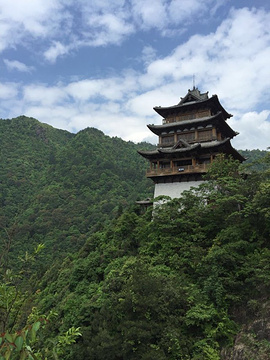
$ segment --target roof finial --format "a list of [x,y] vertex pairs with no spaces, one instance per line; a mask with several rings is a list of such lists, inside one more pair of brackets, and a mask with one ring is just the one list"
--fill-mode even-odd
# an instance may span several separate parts
[[193,90],[195,90],[195,74],[193,74]]

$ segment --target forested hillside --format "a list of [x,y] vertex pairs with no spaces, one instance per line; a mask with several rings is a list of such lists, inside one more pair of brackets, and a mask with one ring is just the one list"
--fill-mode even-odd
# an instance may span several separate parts
[[81,359],[100,360],[268,360],[270,347],[270,242],[270,155],[257,150],[243,152],[249,159],[246,166],[221,157],[212,165],[207,182],[178,199],[168,202],[153,211],[150,207],[143,215],[134,200],[153,196],[153,185],[145,177],[146,162],[137,154],[137,149],[152,146],[148,144],[135,144],[107,136],[95,129],[86,129],[74,135],[24,117],[10,120],[1,120],[1,215],[0,352],[0,359],[77,360]]
[[242,163],[241,168],[247,173],[251,172],[252,171],[262,171],[267,169],[268,168],[268,164],[264,161],[264,159],[267,155],[267,151],[263,151],[256,149],[254,150],[241,150],[239,151],[241,154],[246,160]]
[[22,255],[33,248],[37,243],[44,243],[46,247],[46,255],[42,261],[43,265],[49,264],[55,258],[63,257],[67,253],[79,250],[86,240],[88,235],[117,215],[127,205],[145,197],[151,196],[153,192],[153,184],[145,178],[146,162],[136,153],[139,146],[151,146],[147,144],[136,145],[130,142],[126,142],[118,138],[110,138],[95,128],[88,128],[75,135],[65,131],[55,129],[34,119],[23,116],[15,119],[0,121],[1,162],[1,172],[0,195],[1,202],[0,217],[0,235],[4,240],[1,245],[3,251],[3,244],[9,252],[9,259],[16,261],[18,254]]
[[[127,360],[134,359],[205,359],[214,360],[223,359],[258,360],[269,359],[270,339],[269,327],[270,251],[269,239],[270,231],[270,175],[269,170],[263,173],[250,175],[246,180],[237,171],[237,163],[221,159],[211,168],[209,182],[179,199],[174,200],[155,210],[154,215],[148,211],[143,217],[130,209],[124,213],[107,228],[94,234],[89,238],[76,259],[67,258],[61,268],[48,271],[41,284],[41,294],[39,303],[44,313],[53,308],[59,314],[59,318],[50,328],[50,332],[67,329],[70,324],[81,327],[83,335],[71,351],[65,354],[65,359],[79,359],[83,358],[100,360],[115,359]],[[238,347],[232,347],[236,338]]]

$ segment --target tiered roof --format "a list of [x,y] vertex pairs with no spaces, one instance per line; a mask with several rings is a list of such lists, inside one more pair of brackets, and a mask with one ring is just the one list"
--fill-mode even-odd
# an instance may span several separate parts
[[164,125],[155,125],[151,124],[147,125],[148,127],[154,134],[159,135],[164,131],[168,131],[168,132],[172,130],[176,127],[180,130],[185,129],[189,130],[190,129],[196,125],[215,125],[220,127],[226,136],[232,138],[238,134],[238,133],[233,130],[224,120],[223,115],[221,111],[220,111],[215,114],[216,115],[205,117],[203,117],[198,119],[184,120],[176,122],[163,124]]
[[221,141],[216,141],[218,140],[207,142],[201,143],[197,143],[183,147],[179,147],[175,146],[171,148],[161,148],[151,151],[139,151],[137,152],[145,158],[150,160],[154,158],[157,159],[162,159],[166,155],[172,157],[172,158],[177,157],[186,157],[191,155],[195,153],[203,154],[219,152],[225,153],[229,155],[230,154],[236,159],[242,162],[246,159],[236,150],[232,146],[230,142],[230,138],[227,138]]
[[163,107],[159,106],[153,108],[157,113],[165,118],[170,114],[173,114],[186,111],[188,106],[188,110],[198,109],[204,107],[210,107],[213,111],[213,113],[222,112],[224,119],[227,119],[233,116],[227,112],[220,103],[217,95],[213,95],[212,97],[208,98],[208,92],[204,93],[200,93],[198,89],[194,87],[192,90],[188,90],[188,92],[184,98],[181,98],[180,102],[176,105],[167,107]]
[[[238,134],[227,124],[226,120],[232,116],[223,108],[216,94],[208,98],[208,92],[202,93],[195,87],[191,90],[189,90],[185,97],[181,99],[177,105],[166,107],[154,107],[155,111],[164,118],[162,125],[147,125],[152,132],[160,137],[161,141],[160,145],[156,150],[150,151],[139,151],[139,154],[151,161],[166,159],[171,159],[175,160],[184,158],[205,156],[220,153],[230,154],[236,159],[242,161],[246,160],[231,145],[230,140]],[[184,137],[184,133],[191,133],[197,129],[197,131],[214,129],[216,132],[218,128],[219,136],[213,136],[208,139],[194,138],[188,142]],[[162,140],[171,134],[175,134],[174,139],[175,143],[171,146],[162,144]],[[181,140],[181,134],[183,134],[183,138]]]

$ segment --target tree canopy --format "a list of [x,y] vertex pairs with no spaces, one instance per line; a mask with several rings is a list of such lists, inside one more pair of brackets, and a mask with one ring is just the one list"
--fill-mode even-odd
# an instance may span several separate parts
[[269,237],[270,233],[270,158],[268,153],[243,152],[250,157],[247,166],[222,156],[217,158],[207,175],[206,182],[182,195],[142,214],[134,201],[152,196],[153,184],[145,178],[146,163],[137,153],[137,148],[152,148],[150,144],[135,144],[106,136],[96,129],[88,128],[75,135],[40,123],[35,119],[20,117],[15,119],[0,121],[1,157],[1,184],[0,233],[1,237],[0,298],[0,359],[32,359],[153,360],[230,360],[238,358],[242,360],[264,360],[268,358],[270,343],[269,327],[270,251]]
[[[53,269],[46,274],[41,285],[40,307],[45,312],[52,308],[60,314],[59,323],[54,330],[63,329],[70,323],[81,327],[83,335],[65,359],[76,359],[85,358],[98,360],[113,359],[206,359],[227,359],[234,354],[233,341],[243,325],[252,324],[256,319],[261,318],[269,307],[266,300],[269,295],[270,276],[269,219],[270,182],[269,173],[261,176],[251,174],[246,178],[239,170],[239,162],[219,157],[208,174],[208,181],[199,187],[187,192],[179,199],[175,199],[155,208],[154,213],[149,210],[143,215],[130,208],[125,211],[106,228],[91,235],[75,259],[68,259],[57,272]],[[249,346],[243,345],[244,352],[241,359],[250,359],[257,354],[255,359],[264,359],[269,349],[269,337],[266,333],[262,339],[254,337]],[[260,356],[256,351],[259,347]]]

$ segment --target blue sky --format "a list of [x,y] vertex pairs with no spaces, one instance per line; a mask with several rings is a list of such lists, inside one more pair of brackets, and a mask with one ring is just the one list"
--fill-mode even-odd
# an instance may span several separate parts
[[270,143],[270,0],[75,0],[0,0],[0,118],[7,119],[24,114],[61,129],[76,132],[87,127],[96,127],[109,136],[116,136],[136,142],[143,141],[157,142],[157,138],[145,126],[150,123],[161,124],[161,118],[153,111],[153,107],[175,105],[193,86],[193,74],[197,86],[202,92],[209,91],[209,95],[217,94],[225,109],[234,115],[229,124],[240,133],[232,142],[237,149],[266,149]]

